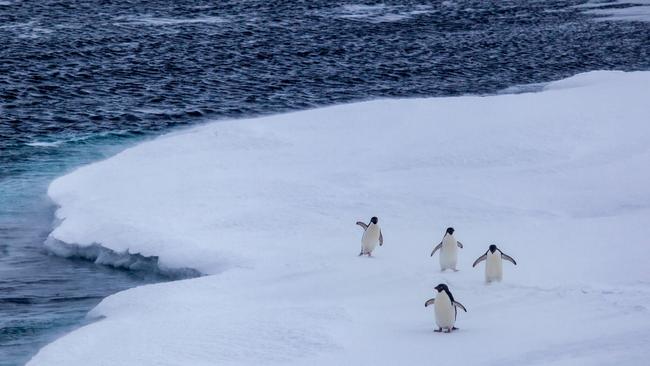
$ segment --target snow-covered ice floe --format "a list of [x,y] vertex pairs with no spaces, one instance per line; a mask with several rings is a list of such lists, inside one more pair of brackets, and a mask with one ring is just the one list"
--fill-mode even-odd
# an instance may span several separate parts
[[[116,252],[158,257],[159,264],[171,268],[194,268],[208,276],[133,288],[106,298],[88,316],[100,319],[69,334],[42,349],[28,365],[387,365],[402,364],[531,365],[644,364],[650,355],[650,243],[650,102],[650,72],[591,72],[548,84],[542,92],[511,95],[373,101],[245,120],[217,122],[166,135],[126,150],[107,160],[88,165],[54,181],[49,190],[61,222],[50,238],[80,247],[99,245]],[[434,333],[434,313],[423,305],[438,283],[446,283],[468,312],[459,314],[458,331],[449,335]],[[506,266],[503,283],[484,285],[482,267],[471,269],[471,264],[493,242],[518,261],[518,266]],[[455,236],[463,242],[457,273],[439,272],[437,260],[428,256],[448,225],[456,228]],[[386,243],[369,258],[357,257],[362,232],[354,223],[378,215]]]
[[597,16],[596,20],[603,21],[631,21],[650,22],[650,0],[616,0],[614,1],[590,1],[584,4],[574,6],[577,8],[585,8],[584,13]]

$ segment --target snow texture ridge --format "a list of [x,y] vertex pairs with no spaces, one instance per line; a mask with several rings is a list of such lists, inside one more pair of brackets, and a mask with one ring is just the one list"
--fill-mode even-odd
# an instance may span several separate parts
[[[158,257],[158,264],[166,268],[193,268],[208,276],[134,288],[106,298],[88,316],[102,319],[77,330],[43,348],[28,365],[306,365],[383,365],[427,363],[489,365],[643,365],[650,354],[650,280],[649,259],[650,177],[650,72],[589,72],[546,85],[541,92],[510,95],[372,101],[246,120],[215,122],[145,142],[104,161],[85,166],[52,182],[48,193],[58,205],[59,223],[50,238],[80,248],[100,245],[114,252]],[[460,330],[449,335],[434,333],[434,311],[423,306],[438,283],[447,283],[455,298],[467,307],[456,323]],[[484,285],[483,263],[472,270],[471,263],[494,243],[518,261],[517,267],[505,264],[503,283]],[[428,255],[450,225],[465,248],[459,250],[459,273],[440,272],[437,258]],[[372,258],[357,258],[362,231],[354,223],[378,215],[385,241]]]

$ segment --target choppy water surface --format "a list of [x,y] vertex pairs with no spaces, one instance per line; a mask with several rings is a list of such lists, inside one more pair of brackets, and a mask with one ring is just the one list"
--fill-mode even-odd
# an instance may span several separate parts
[[98,137],[74,144],[70,143],[61,146],[46,156],[33,155],[29,161],[22,162],[24,172],[4,177],[0,183],[0,366],[21,365],[39,348],[59,335],[83,323],[85,314],[106,295],[138,285],[167,279],[151,272],[129,272],[95,264],[81,259],[65,259],[49,255],[44,251],[43,243],[51,229],[54,208],[44,193],[48,183],[54,176],[72,167],[108,156],[123,146],[123,142]]
[[285,111],[380,97],[403,97],[493,93],[513,85],[541,83],[596,69],[646,70],[650,68],[650,22],[596,22],[573,6],[581,1],[336,1],[62,1],[32,1],[0,0],[0,213],[0,365],[21,365],[41,346],[63,332],[79,325],[86,311],[107,294],[140,284],[161,279],[151,275],[116,270],[82,261],[57,258],[46,254],[41,244],[51,228],[53,208],[44,195],[49,180],[78,165],[111,155],[124,145],[171,128],[212,118],[236,117]]

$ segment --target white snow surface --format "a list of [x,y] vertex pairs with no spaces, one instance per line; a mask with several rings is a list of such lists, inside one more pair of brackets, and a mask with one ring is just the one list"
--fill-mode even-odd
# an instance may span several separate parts
[[[549,84],[542,92],[510,95],[372,101],[253,119],[210,123],[145,142],[104,161],[85,166],[52,182],[48,193],[60,207],[56,215],[63,222],[51,233],[53,239],[80,246],[98,244],[116,251],[158,256],[162,266],[196,268],[208,276],[138,287],[107,297],[88,316],[101,319],[70,333],[42,349],[28,365],[417,365],[642,365],[650,355],[650,243],[650,72],[590,72]],[[458,314],[458,331],[451,334],[434,333],[434,309],[423,307],[437,283],[447,283],[454,297],[469,310]],[[484,285],[484,263],[472,269],[471,264],[492,243],[517,260],[518,266],[505,262],[503,283]],[[439,272],[438,258],[428,256],[449,225],[456,228],[455,236],[465,245],[459,252],[459,272]],[[353,223],[378,215],[385,241],[372,258],[358,257],[362,229]]]

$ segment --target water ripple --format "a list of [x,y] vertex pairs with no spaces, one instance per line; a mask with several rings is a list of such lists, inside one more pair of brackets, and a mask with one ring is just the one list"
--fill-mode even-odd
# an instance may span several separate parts
[[[20,365],[43,344],[83,322],[83,315],[105,295],[139,284],[164,280],[143,274],[114,270],[82,260],[68,260],[47,255],[42,244],[51,228],[52,208],[45,196],[46,184],[55,176],[84,163],[104,158],[122,147],[125,140],[132,142],[174,127],[208,119],[258,115],[382,97],[410,97],[535,91],[542,83],[595,69],[647,70],[650,66],[650,22],[596,22],[579,0],[519,1],[512,0],[396,1],[319,1],[202,0],[38,1],[0,0],[0,235],[0,365]],[[636,11],[620,4],[592,10],[626,7],[616,11]]]
[[594,69],[646,70],[650,65],[649,24],[597,22],[576,7],[581,1],[522,2],[518,1],[389,1],[385,2],[317,1],[276,2],[250,1],[178,1],[171,5],[164,1],[73,2],[47,0],[36,2],[4,2],[0,9],[0,36],[4,41],[0,53],[0,129],[0,177],[17,172],[10,165],[21,164],[37,153],[42,141],[59,140],[58,136],[93,133],[117,129],[140,135],[206,119],[270,113],[380,97],[404,97],[493,93],[510,86],[543,82]]

